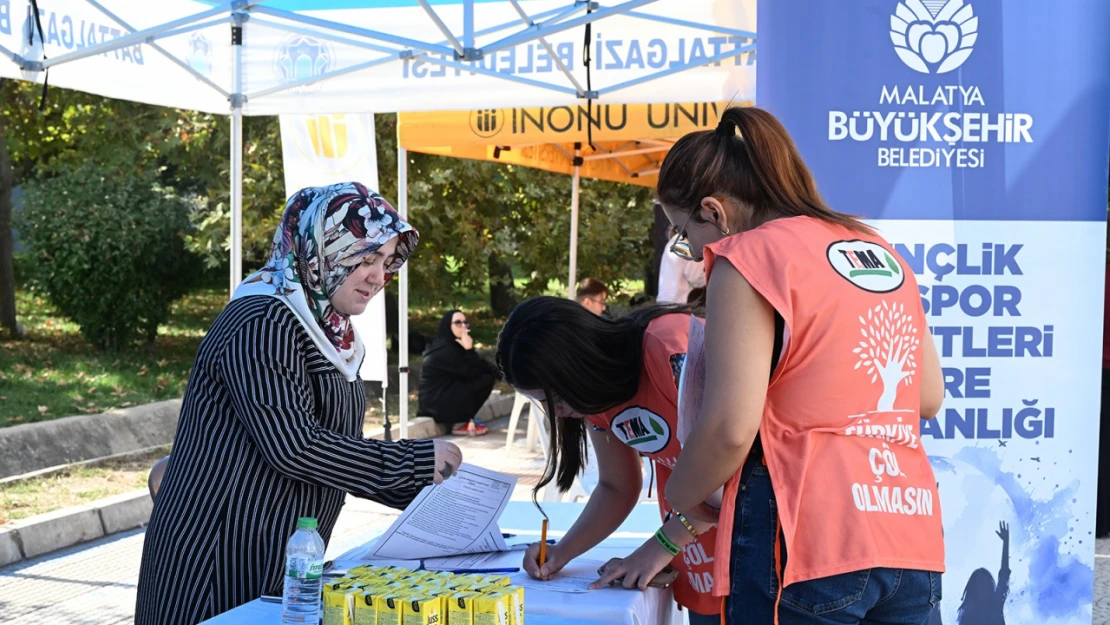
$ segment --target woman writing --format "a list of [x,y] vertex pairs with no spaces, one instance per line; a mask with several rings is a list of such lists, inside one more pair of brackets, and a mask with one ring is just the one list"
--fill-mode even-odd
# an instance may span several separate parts
[[[824,623],[923,624],[940,598],[940,573],[945,569],[940,510],[933,474],[920,439],[919,417],[932,418],[940,408],[943,392],[941,369],[913,275],[887,242],[861,222],[827,207],[785,128],[770,114],[755,108],[729,108],[716,130],[686,134],[669,152],[660,173],[656,197],[681,235],[675,249],[693,260],[704,258],[707,271],[706,380],[701,411],[665,489],[668,502],[689,517],[720,521],[715,566],[715,594],[728,596],[726,614],[728,623]],[[703,502],[724,486],[720,517]]]
[[360,313],[408,258],[418,240],[418,233],[401,220],[385,200],[356,182],[301,190],[289,200],[275,237],[268,265],[245,280],[203,340],[187,388],[171,458],[147,530],[138,587],[136,623],[140,625],[193,625],[265,594],[281,594],[285,544],[301,516],[317,517],[321,536],[327,542],[347,493],[403,508],[424,486],[448,478],[462,461],[458,447],[439,441],[380,442],[361,438],[366,398],[358,371],[365,352],[349,318]]
[[[573,301],[544,296],[518,305],[505,324],[498,341],[497,358],[508,382],[527,397],[545,407],[552,434],[548,465],[535,491],[555,480],[560,491],[567,491],[587,461],[587,433],[595,451],[600,479],[580,517],[558,543],[547,550],[546,562],[538,562],[538,544],[527,550],[523,568],[534,577],[548,580],[572,560],[597,545],[619,527],[637,503],[642,487],[641,453],[656,463],[661,493],[680,450],[677,434],[677,380],[686,352],[691,314],[684,308],[647,307],[615,320],[603,319]],[[708,556],[714,552],[714,526],[673,513],[671,505],[661,496],[660,507],[664,522],[658,533],[625,559],[610,564],[595,584],[597,588],[621,577],[627,588],[645,588],[655,575],[671,563],[681,572],[675,583],[675,596],[679,604],[691,610],[691,623],[719,623],[719,600],[712,598],[712,571]]]
[[442,317],[434,340],[425,352],[420,371],[418,414],[431,417],[439,424],[452,427],[452,433],[458,435],[480,436],[488,433],[488,427],[475,416],[490,396],[500,374],[496,367],[475,352],[473,339],[470,335],[470,325],[464,313],[453,309]]

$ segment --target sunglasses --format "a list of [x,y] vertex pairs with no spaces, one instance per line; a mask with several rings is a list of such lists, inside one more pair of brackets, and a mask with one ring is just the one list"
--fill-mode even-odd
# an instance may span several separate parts
[[675,255],[684,260],[691,261],[695,261],[688,239],[686,229],[693,214],[693,210],[687,217],[679,231],[678,236],[670,248],[670,252]]
[[466,329],[470,329],[471,327],[471,323],[467,321],[453,321],[452,324],[457,327],[465,327]]

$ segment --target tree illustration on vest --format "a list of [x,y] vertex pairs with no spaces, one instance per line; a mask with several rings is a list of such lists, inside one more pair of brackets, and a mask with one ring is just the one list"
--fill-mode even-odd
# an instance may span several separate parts
[[866,373],[871,376],[871,383],[881,380],[883,389],[878,401],[877,412],[893,411],[898,389],[903,382],[908,386],[912,383],[916,368],[916,353],[920,343],[919,330],[912,315],[906,314],[904,304],[890,304],[886,300],[867,310],[866,319],[860,315],[862,341],[853,351],[859,358],[853,369],[867,368]]

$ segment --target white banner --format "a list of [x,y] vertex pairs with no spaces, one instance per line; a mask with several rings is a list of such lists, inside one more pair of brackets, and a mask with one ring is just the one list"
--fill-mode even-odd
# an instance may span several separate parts
[[[361,183],[373,190],[377,190],[378,182],[373,114],[322,114],[318,115],[281,115],[280,120],[286,193],[289,197],[301,188],[353,181]],[[366,381],[387,381],[387,362],[384,290],[371,300],[364,314],[352,318],[354,325],[366,348],[366,355],[360,370],[360,377]]]

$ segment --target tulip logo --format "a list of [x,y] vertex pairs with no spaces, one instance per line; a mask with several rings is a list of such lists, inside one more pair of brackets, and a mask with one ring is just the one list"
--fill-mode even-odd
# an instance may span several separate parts
[[897,5],[895,14],[891,16],[891,38],[896,52],[903,62],[913,70],[928,74],[943,74],[956,69],[962,65],[970,55],[977,37],[978,18],[974,14],[972,6],[963,0],[902,0]]

